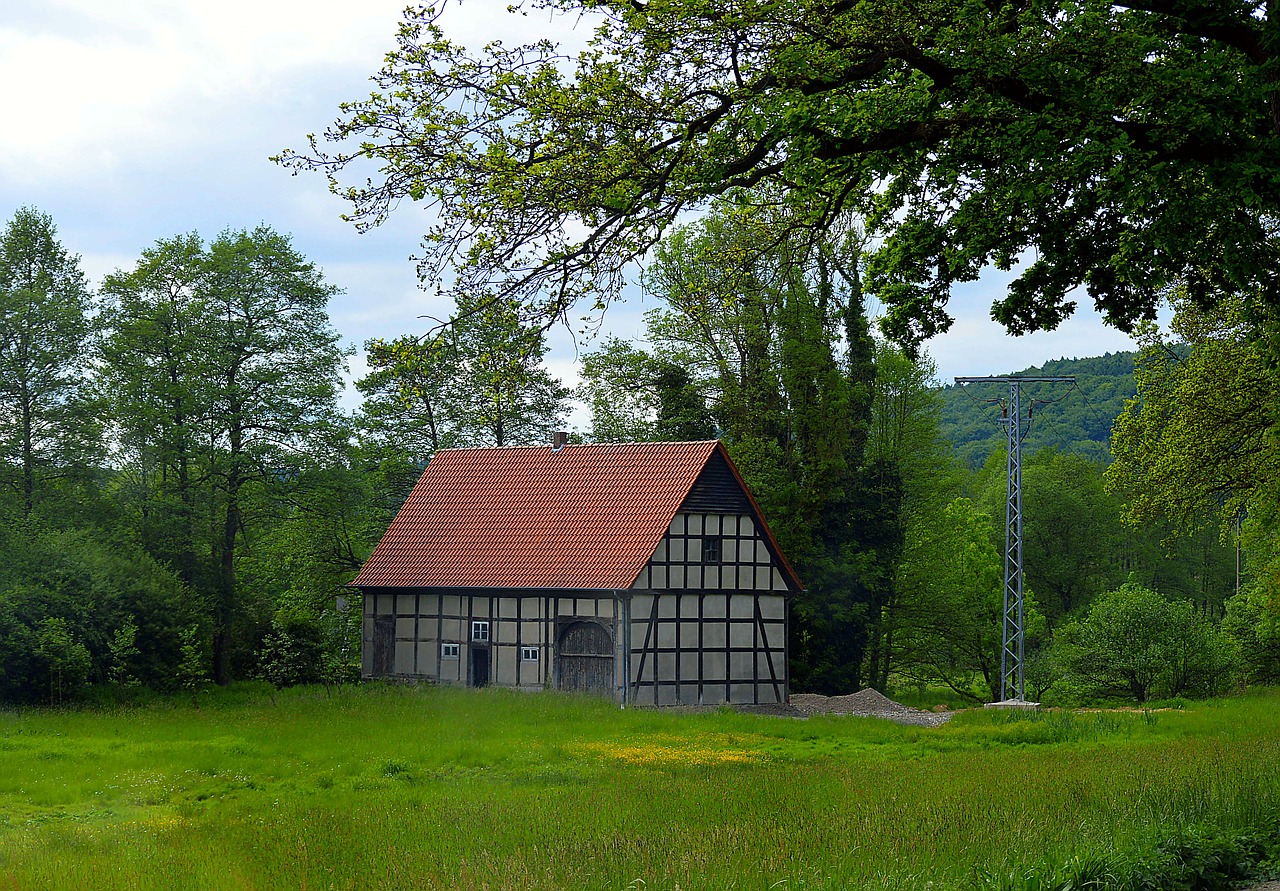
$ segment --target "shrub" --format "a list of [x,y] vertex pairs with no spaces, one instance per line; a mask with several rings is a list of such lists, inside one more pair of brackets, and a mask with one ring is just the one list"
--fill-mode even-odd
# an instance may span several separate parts
[[259,651],[259,665],[261,677],[269,682],[277,689],[300,684],[316,683],[322,680],[323,658],[324,647],[319,623],[310,617],[296,612],[281,610],[273,618],[271,631],[264,636]]
[[1221,690],[1229,680],[1235,652],[1233,642],[1208,622],[1198,617],[1189,601],[1171,602],[1151,589],[1132,582],[1097,598],[1084,619],[1061,628],[1055,642],[1056,654],[1066,671],[1068,685],[1095,696],[1125,696],[1143,703],[1153,696],[1175,696],[1188,693],[1211,695]]

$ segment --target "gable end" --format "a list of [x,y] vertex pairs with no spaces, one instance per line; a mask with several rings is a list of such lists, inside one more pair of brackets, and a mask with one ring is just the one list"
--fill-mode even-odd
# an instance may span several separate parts
[[690,513],[754,513],[750,502],[736,476],[718,448],[707,461],[679,510]]

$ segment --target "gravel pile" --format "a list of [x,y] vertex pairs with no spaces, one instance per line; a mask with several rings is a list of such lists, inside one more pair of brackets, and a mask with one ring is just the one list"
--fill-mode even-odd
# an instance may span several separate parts
[[867,688],[857,693],[831,697],[809,693],[791,694],[790,705],[804,715],[831,714],[882,718],[902,724],[933,727],[943,724],[953,716],[950,712],[937,713],[924,711],[903,705],[887,698],[874,689]]

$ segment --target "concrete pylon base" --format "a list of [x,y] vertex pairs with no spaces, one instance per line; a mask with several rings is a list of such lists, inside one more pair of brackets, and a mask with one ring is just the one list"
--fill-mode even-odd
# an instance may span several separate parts
[[1015,698],[996,702],[986,703],[984,708],[1013,709],[1033,710],[1040,708],[1040,703]]

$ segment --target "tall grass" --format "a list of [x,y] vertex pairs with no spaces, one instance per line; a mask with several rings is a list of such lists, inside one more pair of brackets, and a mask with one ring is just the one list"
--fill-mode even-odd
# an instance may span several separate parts
[[816,888],[1017,887],[1027,876],[1061,874],[1063,863],[1106,870],[1119,854],[1148,863],[1166,839],[1207,825],[1227,833],[1261,825],[1280,807],[1280,693],[1160,713],[962,713],[939,729],[913,728],[857,718],[782,719],[723,712],[622,711],[588,698],[435,688],[366,687],[340,691],[290,690],[273,707],[264,692],[242,689],[193,709],[174,702],[121,711],[5,714],[0,724],[0,887],[29,888]]

